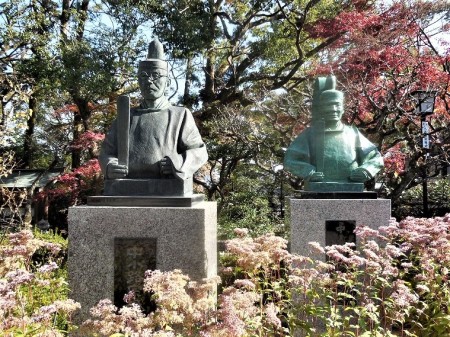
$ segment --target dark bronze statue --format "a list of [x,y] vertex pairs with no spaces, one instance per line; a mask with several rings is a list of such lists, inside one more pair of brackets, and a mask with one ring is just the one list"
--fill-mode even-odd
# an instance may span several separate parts
[[138,79],[141,94],[143,98],[139,107],[129,109],[129,97],[120,97],[118,103],[118,117],[114,122],[103,144],[100,156],[100,163],[105,179],[105,195],[165,195],[170,196],[189,195],[192,191],[192,176],[207,160],[207,152],[191,112],[184,107],[172,106],[166,97],[165,92],[169,82],[168,75],[168,64],[165,60],[163,46],[158,40],[154,40],[149,47],[148,58],[139,64]]

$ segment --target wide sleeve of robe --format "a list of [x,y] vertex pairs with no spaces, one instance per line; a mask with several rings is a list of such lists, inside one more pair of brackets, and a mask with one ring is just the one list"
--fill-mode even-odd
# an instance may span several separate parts
[[181,123],[178,137],[177,150],[179,155],[177,160],[171,158],[174,164],[178,178],[185,179],[191,177],[208,159],[207,149],[202,139],[191,112],[187,108],[181,107],[173,107],[170,109],[177,109],[177,113],[181,113]]
[[99,161],[103,175],[106,177],[108,163],[109,164],[113,162],[117,163],[118,159],[117,148],[118,148],[117,143],[117,120],[114,120],[112,124],[110,129],[106,135],[102,145],[99,157]]
[[382,156],[377,147],[366,138],[360,131],[353,127],[358,136],[357,152],[358,156],[358,163],[360,168],[364,168],[366,170],[370,173],[371,177],[374,177],[384,166],[384,161]]
[[284,169],[301,178],[306,178],[316,170],[315,166],[311,164],[311,147],[309,143],[311,128],[308,128],[299,135],[291,144],[288,148],[285,154],[284,163]]

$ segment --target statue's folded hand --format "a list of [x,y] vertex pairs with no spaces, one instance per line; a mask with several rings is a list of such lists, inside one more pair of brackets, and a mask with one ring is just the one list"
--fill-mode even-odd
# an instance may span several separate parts
[[107,179],[116,179],[125,178],[128,174],[128,166],[124,165],[120,165],[117,163],[113,162],[108,164],[107,169]]
[[350,176],[350,180],[356,182],[365,182],[371,179],[372,177],[368,171],[366,169],[362,168],[357,168],[352,171]]
[[174,175],[175,173],[175,168],[173,163],[170,157],[167,156],[162,159],[161,160],[159,164],[160,166],[160,173],[163,175]]
[[309,175],[307,180],[311,182],[322,182],[324,180],[324,176],[323,172],[315,172]]

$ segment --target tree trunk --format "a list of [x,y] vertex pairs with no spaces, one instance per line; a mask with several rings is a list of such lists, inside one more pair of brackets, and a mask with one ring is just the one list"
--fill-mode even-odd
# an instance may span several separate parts
[[79,9],[78,10],[79,16],[79,20],[77,28],[77,40],[80,41],[83,39],[85,29],[85,25],[88,17],[88,13],[87,13],[89,5],[89,0],[83,0]]
[[3,100],[4,95],[1,95],[0,98],[0,136],[5,127],[6,129],[7,115],[5,109],[6,104]]
[[214,65],[215,61],[215,56],[213,51],[209,51],[208,54],[207,61],[205,69],[205,85],[203,99],[205,103],[210,103],[214,100],[215,92],[215,69]]
[[[73,135],[73,141],[74,141],[78,140],[80,136],[83,132],[83,122],[80,113],[76,113],[74,116]],[[72,169],[79,167],[81,164],[81,150],[79,149],[72,149]]]
[[68,28],[70,17],[70,0],[63,0],[62,3],[62,9],[60,19],[60,25],[61,23],[60,30],[62,42],[63,41],[67,40],[67,38],[69,31],[69,26]]
[[[205,77],[205,85],[202,100],[207,104],[213,102],[215,98],[215,64],[216,60],[214,46],[214,38],[212,38],[209,47],[208,45],[207,58],[206,65],[204,69]],[[209,0],[210,16],[210,20],[208,29],[212,32],[214,32],[216,28],[217,18],[214,14],[216,11],[216,5],[213,0]]]
[[[90,130],[89,120],[91,116],[91,111],[87,100],[79,97],[73,97],[74,101],[78,109],[78,113],[74,117],[74,122],[73,141],[78,140],[81,135],[85,132]],[[72,168],[80,167],[81,163],[81,150],[73,149],[72,152]],[[89,149],[89,154],[91,158],[96,157],[96,149]]]
[[183,105],[190,109],[192,109],[193,103],[194,103],[190,93],[192,78],[193,70],[192,57],[188,56],[187,60],[186,69],[185,84],[183,98]]
[[29,102],[29,107],[30,115],[27,121],[27,129],[25,130],[25,134],[23,148],[23,154],[22,159],[21,168],[30,168],[32,160],[33,148],[33,138],[36,120],[37,112],[37,102],[34,97],[30,97]]

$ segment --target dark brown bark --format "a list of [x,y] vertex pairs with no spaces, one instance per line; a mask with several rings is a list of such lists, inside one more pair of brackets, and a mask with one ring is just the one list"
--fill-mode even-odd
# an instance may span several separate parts
[[79,21],[77,29],[77,38],[80,42],[83,38],[85,29],[85,25],[88,17],[88,14],[89,0],[83,0],[78,12],[79,12]]
[[[74,114],[73,137],[73,141],[78,140],[81,135],[85,132],[90,130],[89,120],[91,116],[91,111],[89,107],[89,102],[85,99],[77,97],[74,97],[74,101],[78,109],[78,113]],[[72,168],[80,167],[81,163],[81,149],[72,149]],[[89,154],[93,156],[95,155],[93,152]]]
[[[74,115],[73,136],[73,141],[74,141],[78,140],[80,136],[83,132],[83,121],[80,114],[78,113]],[[81,164],[81,150],[77,149],[72,149],[72,155],[71,153],[72,161],[72,168],[76,168],[80,166]]]
[[68,31],[68,25],[70,17],[70,0],[63,0],[62,3],[62,9],[60,19],[60,31],[62,39],[63,40],[67,39]]
[[190,55],[187,59],[186,69],[185,84],[183,98],[183,105],[190,109],[192,109],[193,103],[192,98],[190,94],[192,79],[193,71],[192,62],[192,58]]
[[[215,55],[216,51],[213,48],[214,38],[213,38],[209,47],[208,48],[207,58],[206,65],[204,70],[205,76],[205,85],[204,90],[202,94],[202,98],[203,102],[207,104],[213,102],[215,98],[215,90],[216,72],[215,65],[216,59]],[[212,32],[216,30],[217,18],[214,14],[216,11],[216,5],[213,0],[209,0],[209,9],[211,13],[209,25],[208,29]]]
[[30,115],[27,121],[27,127],[25,131],[25,134],[23,148],[23,154],[22,159],[21,168],[30,168],[33,156],[33,138],[36,121],[37,113],[37,101],[33,96],[29,100],[29,107]]

